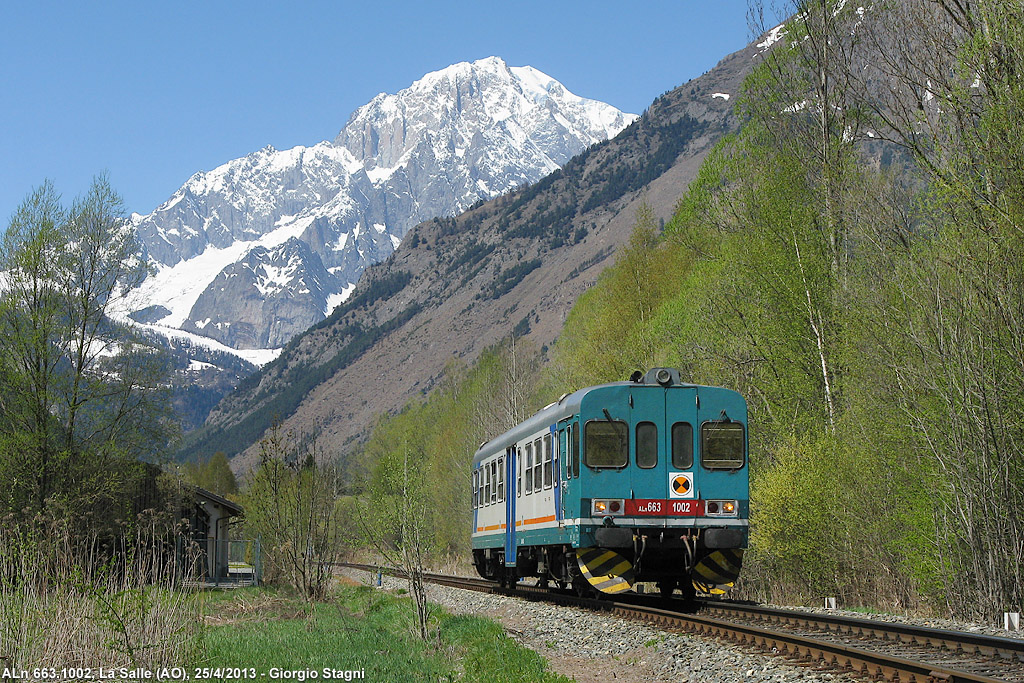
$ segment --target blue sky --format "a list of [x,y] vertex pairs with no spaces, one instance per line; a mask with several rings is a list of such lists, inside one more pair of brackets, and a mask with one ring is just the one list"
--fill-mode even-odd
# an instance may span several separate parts
[[148,214],[196,171],[210,169],[269,144],[279,149],[333,138],[356,108],[380,92],[396,92],[429,71],[495,54],[515,66],[528,64],[561,81],[571,91],[638,114],[660,94],[710,69],[720,58],[750,42],[745,1],[651,0],[644,3],[554,0],[509,3],[400,1],[356,2],[158,2],[154,1],[56,2],[6,2],[0,12],[0,213],[3,226],[28,192],[49,177],[68,201],[86,189],[93,175],[106,170],[130,210]]

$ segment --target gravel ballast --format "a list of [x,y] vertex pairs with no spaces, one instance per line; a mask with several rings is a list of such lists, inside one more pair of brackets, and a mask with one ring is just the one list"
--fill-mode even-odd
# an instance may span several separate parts
[[[508,634],[546,659],[552,670],[582,683],[643,682],[669,680],[675,683],[718,681],[724,683],[749,683],[774,681],[840,682],[861,680],[848,674],[824,672],[723,641],[666,631],[644,624],[585,610],[481,593],[431,584],[427,589],[428,599],[452,613],[484,616],[502,624]],[[387,590],[408,589],[406,580],[384,576],[381,587]],[[349,578],[371,584],[370,574],[346,569]]]

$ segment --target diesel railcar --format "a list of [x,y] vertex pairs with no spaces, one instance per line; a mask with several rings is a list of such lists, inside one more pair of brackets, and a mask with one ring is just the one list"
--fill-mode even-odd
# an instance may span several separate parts
[[507,584],[524,577],[538,577],[542,584],[571,585],[578,593],[619,593],[639,582],[653,582],[665,596],[679,589],[686,598],[699,591],[719,592],[737,578],[748,539],[748,443],[746,402],[740,394],[729,389],[683,383],[676,369],[656,368],[625,381],[584,388],[562,398],[500,436],[482,445],[473,457],[472,476],[473,525],[472,542],[474,565],[481,576]]

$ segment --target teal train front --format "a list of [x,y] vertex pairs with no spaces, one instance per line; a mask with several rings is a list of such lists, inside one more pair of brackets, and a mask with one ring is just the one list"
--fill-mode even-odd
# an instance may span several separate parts
[[748,463],[747,406],[741,394],[728,389],[682,383],[675,369],[656,368],[625,381],[585,388],[564,397],[480,448],[474,455],[472,477],[473,521],[472,543],[474,564],[481,576],[508,584],[522,577],[538,577],[541,582],[574,587],[580,594],[629,591],[636,582],[655,582],[665,596],[679,589],[685,598],[698,592],[720,592],[737,579],[748,538]]

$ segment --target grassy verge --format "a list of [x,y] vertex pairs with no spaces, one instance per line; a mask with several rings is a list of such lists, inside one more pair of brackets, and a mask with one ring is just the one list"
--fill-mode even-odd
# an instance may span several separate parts
[[569,680],[547,671],[544,659],[507,637],[500,626],[483,618],[451,615],[437,609],[434,614],[433,639],[427,644],[417,638],[412,602],[366,586],[342,586],[328,602],[317,604],[311,609],[287,593],[256,589],[209,595],[204,606],[209,626],[206,636],[207,660],[203,666],[255,668],[257,677],[275,668],[290,670],[316,670],[322,680],[325,668],[339,672],[365,670],[365,681],[431,681],[560,682]]

